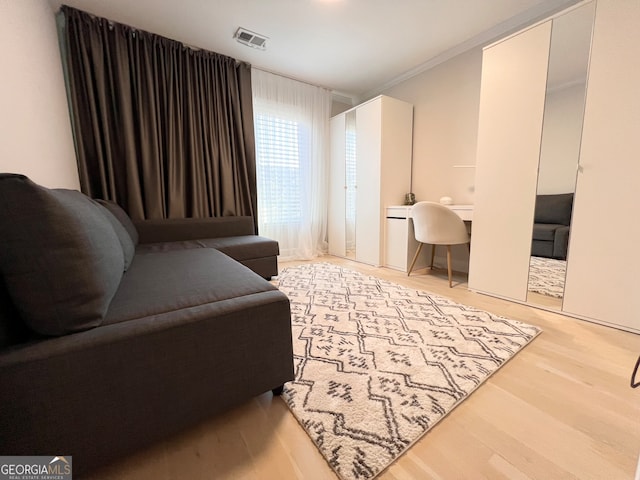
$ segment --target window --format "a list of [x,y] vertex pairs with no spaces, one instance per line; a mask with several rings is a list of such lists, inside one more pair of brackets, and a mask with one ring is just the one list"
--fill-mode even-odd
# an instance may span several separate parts
[[302,220],[304,203],[303,194],[304,189],[303,182],[306,159],[301,157],[307,149],[303,147],[306,142],[303,128],[297,121],[278,117],[268,114],[258,114],[254,117],[256,137],[256,162],[258,185],[258,213],[260,222],[266,225],[283,224],[300,224]]

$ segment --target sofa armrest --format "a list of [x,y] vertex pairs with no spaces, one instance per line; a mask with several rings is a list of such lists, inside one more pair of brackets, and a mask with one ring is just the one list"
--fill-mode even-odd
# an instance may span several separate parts
[[567,256],[570,227],[568,226],[562,226],[555,230],[553,252],[553,257],[559,259],[565,260]]
[[134,223],[139,235],[139,243],[169,242],[210,238],[251,235],[255,233],[254,229],[253,218],[249,216],[230,216],[226,217],[202,218],[170,219],[159,219],[136,221]]

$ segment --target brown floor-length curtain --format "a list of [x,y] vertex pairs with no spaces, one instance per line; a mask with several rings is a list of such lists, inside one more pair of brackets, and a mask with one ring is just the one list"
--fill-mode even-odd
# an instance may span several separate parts
[[251,215],[256,219],[255,145],[251,91],[251,70],[249,65],[212,52],[191,49],[178,42],[103,19],[63,5],[62,40],[82,191],[92,197],[113,200],[125,208],[134,219]]

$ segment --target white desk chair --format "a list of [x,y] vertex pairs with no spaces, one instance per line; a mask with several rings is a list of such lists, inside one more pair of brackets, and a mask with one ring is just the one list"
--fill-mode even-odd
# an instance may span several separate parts
[[413,259],[407,275],[409,276],[425,242],[432,245],[430,268],[433,268],[435,245],[447,245],[447,260],[449,287],[452,288],[451,249],[451,245],[464,244],[469,244],[470,238],[463,220],[454,212],[447,207],[438,203],[425,201],[416,203],[411,210],[411,215],[414,225],[415,237],[419,244],[417,251]]

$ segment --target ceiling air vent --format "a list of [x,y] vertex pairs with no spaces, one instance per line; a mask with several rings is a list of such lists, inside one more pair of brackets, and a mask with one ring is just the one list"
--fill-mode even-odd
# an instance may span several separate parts
[[233,37],[239,42],[250,47],[265,50],[268,37],[250,31],[241,27],[239,27]]

